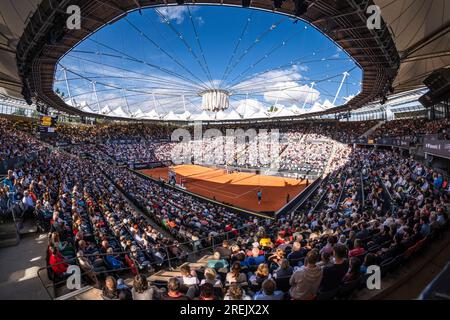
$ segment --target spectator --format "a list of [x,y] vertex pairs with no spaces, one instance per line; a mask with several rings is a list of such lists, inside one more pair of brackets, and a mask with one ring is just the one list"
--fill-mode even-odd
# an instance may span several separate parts
[[111,276],[108,276],[105,281],[105,285],[102,291],[102,298],[105,300],[118,300],[119,298],[119,292],[117,288],[117,282],[115,278]]
[[132,289],[131,290],[133,300],[155,300],[159,299],[160,295],[159,290],[155,287],[149,286],[147,279],[144,275],[139,275],[139,274],[135,276]]
[[229,242],[226,240],[225,240],[221,243],[223,244],[215,249],[215,250],[220,253],[221,258],[226,259],[224,260],[229,260],[231,256],[231,250],[229,247]]
[[265,262],[265,256],[262,254],[260,254],[260,250],[259,249],[254,247],[251,252],[252,254],[252,256],[245,259],[244,264],[247,266],[258,266],[263,263]]
[[61,277],[65,276],[67,271],[68,265],[65,261],[63,257],[60,253],[56,247],[51,247],[50,250],[51,250],[51,254],[49,259],[49,263],[53,271],[56,276]]
[[338,244],[336,244],[333,248],[334,263],[330,266],[323,268],[323,276],[321,281],[319,290],[322,292],[329,292],[333,290],[337,290],[341,283],[343,278],[347,272],[349,268],[348,261],[345,257],[347,256],[347,250],[345,246]]
[[284,298],[284,294],[282,291],[276,290],[276,284],[274,280],[272,279],[266,279],[262,284],[262,290],[254,295],[254,300],[281,300]]
[[348,257],[351,258],[357,256],[363,255],[365,252],[365,250],[360,239],[356,239],[354,243],[353,249],[349,251]]
[[232,283],[234,284],[231,284],[224,298],[224,300],[251,300],[251,297],[247,295],[240,285],[236,283]]
[[350,282],[358,280],[360,280],[361,276],[361,262],[359,258],[355,257],[351,257],[349,261],[349,269],[347,273],[345,275],[342,281],[343,282]]
[[214,288],[212,284],[210,283],[205,283],[200,286],[200,293],[199,300],[215,300],[217,299],[214,294]]
[[279,267],[275,270],[274,275],[275,278],[283,278],[290,277],[293,273],[293,269],[288,260],[287,259],[283,259],[281,262]]
[[317,264],[319,257],[319,253],[315,250],[311,250],[307,255],[305,259],[305,265],[295,272],[290,279],[290,286],[291,284],[290,294],[291,298],[297,300],[309,300],[314,299],[318,290],[320,284],[322,280],[322,270]]
[[241,271],[241,266],[239,262],[235,262],[232,266],[230,271],[226,276],[226,284],[230,284],[237,283],[241,285],[247,285],[247,277],[244,272],[243,274]]
[[213,258],[212,260],[208,260],[207,265],[208,268],[212,268],[217,270],[226,268],[229,266],[228,262],[224,259],[222,259],[220,253],[216,251],[217,252],[214,252]]
[[180,291],[181,289],[181,284],[179,280],[180,279],[173,277],[175,278],[170,278],[167,285],[167,292],[162,295],[161,299],[164,300],[189,300],[189,298]]

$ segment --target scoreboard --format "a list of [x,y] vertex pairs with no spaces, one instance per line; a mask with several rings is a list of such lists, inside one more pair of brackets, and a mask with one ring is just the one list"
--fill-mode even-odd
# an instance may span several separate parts
[[53,135],[55,132],[55,128],[57,123],[58,117],[56,116],[52,116],[42,115],[44,116],[40,116],[39,125],[39,132],[43,135]]
[[41,116],[40,122],[42,126],[50,127],[54,127],[56,124],[57,120],[57,116]]

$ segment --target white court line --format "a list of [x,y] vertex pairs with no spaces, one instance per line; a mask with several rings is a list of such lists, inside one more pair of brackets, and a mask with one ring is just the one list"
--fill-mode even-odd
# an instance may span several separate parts
[[244,193],[243,193],[239,196],[238,197],[238,198],[243,196],[244,195],[249,194],[247,193],[253,192],[258,189],[260,188],[258,187],[256,187],[252,189]]
[[[202,189],[208,191],[213,191],[213,192],[217,190],[216,188],[207,188],[203,186],[197,185],[194,183],[189,184],[192,185],[196,188]],[[232,195],[234,196],[229,196],[225,195],[223,196],[230,198],[239,198],[241,195],[231,192],[223,191],[222,189],[221,193],[227,193]]]

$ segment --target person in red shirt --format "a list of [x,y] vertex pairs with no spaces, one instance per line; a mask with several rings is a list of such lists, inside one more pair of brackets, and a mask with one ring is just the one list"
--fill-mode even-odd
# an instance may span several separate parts
[[359,256],[365,253],[365,249],[363,248],[362,243],[360,239],[355,239],[354,244],[354,249],[350,250],[348,256],[349,258]]
[[64,259],[60,252],[59,252],[57,248],[53,247],[51,249],[51,254],[49,259],[49,263],[54,273],[59,276],[62,276],[67,272],[68,264],[64,262]]
[[275,242],[275,246],[278,246],[285,243],[285,238],[284,240],[285,233],[284,231],[280,231],[277,236],[277,238]]

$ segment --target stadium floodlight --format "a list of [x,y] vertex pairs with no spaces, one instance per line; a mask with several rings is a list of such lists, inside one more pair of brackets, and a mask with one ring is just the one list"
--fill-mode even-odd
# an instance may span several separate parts
[[274,0],[274,8],[278,8],[277,9],[281,8],[284,0]]
[[250,6],[251,2],[251,0],[242,0],[242,7],[248,8]]
[[304,0],[294,0],[295,8],[295,16],[299,17],[307,12],[308,8],[308,3]]

